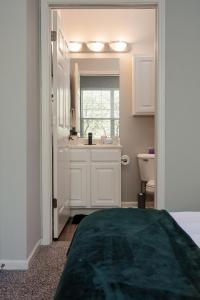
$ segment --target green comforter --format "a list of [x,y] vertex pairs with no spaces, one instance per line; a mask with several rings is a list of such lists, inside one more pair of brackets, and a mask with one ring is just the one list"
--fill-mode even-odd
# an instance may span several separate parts
[[160,211],[151,209],[120,209],[117,208],[98,211],[83,219],[79,225],[74,237],[68,256],[66,265],[58,286],[55,298],[57,300],[65,299],[70,300],[181,300],[193,300],[200,299],[200,250],[190,238],[177,224],[167,212],[163,210]]

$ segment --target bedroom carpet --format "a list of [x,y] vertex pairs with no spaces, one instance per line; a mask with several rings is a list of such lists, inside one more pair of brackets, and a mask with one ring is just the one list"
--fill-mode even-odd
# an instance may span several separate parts
[[61,274],[63,270],[66,259],[66,253],[69,246],[70,242],[66,241],[58,241],[53,243],[49,246],[40,246],[39,251],[32,260],[28,271],[5,271],[7,270],[0,271],[0,299],[5,300],[49,300],[53,299],[56,288]]

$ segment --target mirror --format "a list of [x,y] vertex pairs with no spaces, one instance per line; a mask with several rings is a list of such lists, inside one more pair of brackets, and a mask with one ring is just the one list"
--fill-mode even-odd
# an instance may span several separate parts
[[71,105],[72,111],[72,127],[76,127],[76,130],[82,138],[87,138],[89,132],[93,132],[93,137],[97,139],[103,136],[112,137],[119,137],[119,122],[120,116],[119,112],[120,102],[120,84],[119,59],[113,58],[92,58],[88,59],[82,58],[80,59],[71,59],[71,97],[72,101]]

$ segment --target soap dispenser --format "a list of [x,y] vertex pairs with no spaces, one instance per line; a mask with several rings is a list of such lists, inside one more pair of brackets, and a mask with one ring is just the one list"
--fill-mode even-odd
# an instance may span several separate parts
[[92,133],[90,131],[88,134],[88,145],[92,145]]

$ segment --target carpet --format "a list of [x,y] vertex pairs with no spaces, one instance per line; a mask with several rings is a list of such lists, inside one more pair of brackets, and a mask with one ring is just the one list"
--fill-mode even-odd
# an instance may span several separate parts
[[53,299],[58,283],[66,261],[66,253],[70,243],[65,241],[58,241],[53,243],[49,246],[40,246],[38,252],[32,260],[28,270],[24,271],[8,271],[4,270],[0,271],[0,299],[5,300],[33,300],[49,300]]

